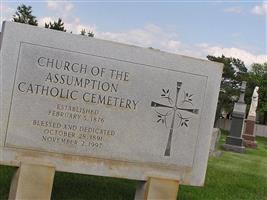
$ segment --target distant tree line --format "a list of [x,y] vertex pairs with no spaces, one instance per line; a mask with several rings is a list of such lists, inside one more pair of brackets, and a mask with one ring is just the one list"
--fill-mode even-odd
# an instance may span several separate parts
[[[245,100],[248,106],[247,109],[248,109],[251,102],[251,97],[255,86],[259,86],[259,96],[258,113],[260,116],[260,122],[267,124],[267,62],[263,64],[253,64],[251,69],[249,72],[246,68],[244,62],[237,58],[225,57],[224,55],[217,57],[209,55],[208,54],[207,59],[213,61],[223,63],[224,67],[222,77],[218,103],[216,114],[216,120],[221,116],[223,112],[230,114],[232,112],[234,104],[238,99],[240,91],[240,86],[242,81],[247,81],[247,87],[246,91]],[[32,13],[32,7],[23,4],[20,6],[18,6],[16,11],[12,18],[14,22],[29,24],[29,25],[38,26],[38,22],[36,18]],[[65,32],[67,31],[64,26],[64,23],[60,17],[57,21],[45,23],[45,28],[47,28]],[[93,32],[89,30],[87,33],[85,29],[82,29],[80,34],[84,36],[93,37],[95,36]]]
[[[35,26],[38,26],[38,22],[36,18],[37,17],[32,14],[32,8],[31,6],[27,6],[23,4],[19,6],[18,6],[16,11],[14,15],[12,20],[15,22],[27,24]],[[45,23],[45,28],[61,31],[66,32],[67,30],[65,29],[63,20],[60,17],[57,21]],[[80,34],[85,36],[86,35],[89,37],[94,37],[94,33],[91,31],[89,30],[86,34],[86,30],[84,29],[82,29]]]

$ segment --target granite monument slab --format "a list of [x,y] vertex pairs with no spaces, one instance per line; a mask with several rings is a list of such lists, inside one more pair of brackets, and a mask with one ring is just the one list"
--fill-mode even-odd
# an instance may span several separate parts
[[214,62],[108,41],[10,22],[5,22],[2,27],[1,41],[1,127],[0,160],[1,164],[19,166],[20,162],[29,161],[34,164],[41,164],[53,166],[60,171],[144,180],[151,176],[176,180],[182,184],[197,185],[203,185],[209,152],[209,142],[211,137],[220,84],[222,65]]
[[247,82],[243,81],[240,90],[240,96],[238,102],[235,103],[232,115],[232,121],[230,129],[230,133],[229,136],[227,136],[225,144],[223,146],[224,149],[227,150],[233,151],[239,153],[243,153],[245,152],[244,141],[242,137],[242,135],[244,128],[244,120],[246,113],[246,106],[247,106],[244,101],[245,91],[246,87],[246,83]]

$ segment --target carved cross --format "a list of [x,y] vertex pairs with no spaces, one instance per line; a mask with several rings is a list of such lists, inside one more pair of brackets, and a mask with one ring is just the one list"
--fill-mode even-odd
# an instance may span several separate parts
[[174,124],[176,116],[176,112],[180,110],[183,111],[190,112],[188,113],[198,114],[199,110],[200,109],[190,109],[186,108],[178,107],[178,98],[179,94],[182,84],[182,82],[177,82],[176,94],[175,98],[174,105],[170,106],[170,105],[161,104],[153,101],[151,103],[151,107],[162,107],[171,109],[173,112],[172,120],[171,122],[171,126],[169,132],[168,140],[164,155],[166,156],[170,156],[171,146],[172,139],[172,135],[174,130]]

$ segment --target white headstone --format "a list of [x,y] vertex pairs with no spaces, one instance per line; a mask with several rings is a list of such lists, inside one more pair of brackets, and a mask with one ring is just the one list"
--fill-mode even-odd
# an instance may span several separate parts
[[213,62],[107,41],[20,24],[8,22],[3,24],[1,52],[2,91],[1,98],[1,163],[9,165],[18,165],[19,161],[28,160],[32,162],[54,165],[57,170],[61,171],[145,180],[150,176],[175,179],[184,184],[197,185],[202,185],[204,181],[209,151],[209,141],[211,137],[221,77],[222,65]]
[[251,101],[250,109],[248,115],[249,116],[256,117],[256,112],[258,104],[258,92],[259,88],[260,87],[256,86],[253,92],[252,98]]

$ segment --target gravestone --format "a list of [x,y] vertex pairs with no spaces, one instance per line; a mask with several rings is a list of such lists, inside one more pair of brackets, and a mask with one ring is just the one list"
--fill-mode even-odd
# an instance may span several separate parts
[[220,152],[216,150],[216,146],[219,141],[221,134],[221,132],[219,128],[213,128],[211,140],[209,154],[211,156],[216,156],[220,154]]
[[226,137],[226,142],[223,146],[224,149],[240,153],[244,153],[245,149],[243,142],[242,134],[243,130],[244,120],[246,112],[246,105],[244,101],[244,98],[246,86],[246,82],[244,81],[243,80],[240,91],[241,93],[238,102],[235,103],[232,115],[232,121],[230,129],[230,135]]
[[257,146],[257,144],[255,138],[256,137],[254,132],[256,117],[256,111],[258,103],[258,91],[259,87],[257,86],[256,86],[253,93],[250,108],[247,119],[246,118],[246,123],[243,135],[242,136],[244,140],[244,145],[247,147],[256,148]]
[[[47,172],[53,176],[53,169],[60,171],[130,179],[142,181],[147,181],[150,177],[151,187],[164,181],[173,194],[173,185],[183,184],[201,186],[204,182],[209,150],[208,142],[211,136],[220,84],[222,65],[217,63],[133,46],[45,29],[17,23],[5,22],[3,25],[1,49],[1,84],[3,89],[1,95],[1,124],[0,163],[6,165],[18,166],[22,169],[20,174],[27,174],[29,167],[33,168],[37,177],[42,176],[38,169],[42,169],[42,174]],[[47,180],[42,179],[40,184],[47,185]],[[44,169],[38,166],[49,166]]]

